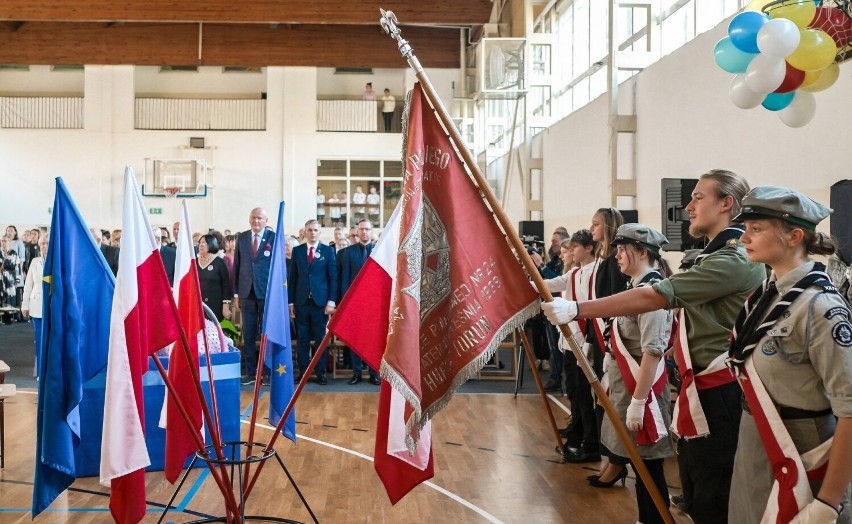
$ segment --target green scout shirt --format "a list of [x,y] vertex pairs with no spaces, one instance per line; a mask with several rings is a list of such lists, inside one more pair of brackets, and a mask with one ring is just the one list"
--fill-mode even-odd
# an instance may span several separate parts
[[666,299],[670,308],[684,307],[687,325],[687,338],[693,365],[699,368],[706,368],[720,353],[727,353],[730,345],[729,336],[739,312],[750,293],[759,286],[766,277],[764,265],[749,263],[744,249],[739,241],[741,230],[730,228],[719,234],[730,238],[718,238],[725,241],[721,247],[705,256],[687,272],[676,274],[653,285],[654,289]]

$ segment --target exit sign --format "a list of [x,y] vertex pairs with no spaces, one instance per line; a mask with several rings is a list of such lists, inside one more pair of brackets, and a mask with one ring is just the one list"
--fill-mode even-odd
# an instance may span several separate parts
[[162,208],[158,207],[151,207],[153,208],[149,208],[148,212],[152,215],[162,215]]

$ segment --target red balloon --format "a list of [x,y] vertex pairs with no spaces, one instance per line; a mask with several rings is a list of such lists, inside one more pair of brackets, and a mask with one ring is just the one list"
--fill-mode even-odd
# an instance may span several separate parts
[[778,93],[789,93],[799,88],[805,80],[805,72],[795,68],[788,63],[785,62],[786,68],[786,75],[780,86],[773,92]]
[[852,39],[852,20],[840,9],[833,7],[817,7],[815,16],[809,25],[810,28],[820,29],[826,32],[835,42],[839,48],[846,46]]

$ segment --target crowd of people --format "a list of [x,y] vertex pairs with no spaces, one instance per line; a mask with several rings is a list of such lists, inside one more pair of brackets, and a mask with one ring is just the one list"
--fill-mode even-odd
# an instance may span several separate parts
[[[742,175],[715,169],[701,176],[686,207],[692,237],[706,239],[705,249],[686,253],[679,272],[673,272],[660,253],[667,237],[647,224],[626,224],[618,209],[601,207],[591,218],[590,227],[573,233],[557,228],[546,251],[530,253],[555,300],[541,304],[546,321],[530,321],[537,345],[548,348],[551,373],[545,389],[564,391],[572,408],[569,423],[560,432],[565,439],[565,463],[600,463],[597,473],[588,476],[589,486],[606,489],[624,481],[632,462],[615,426],[626,425],[655,487],[650,489],[637,474],[636,493],[639,523],[664,522],[650,492],[669,498],[663,460],[676,455],[683,494],[676,502],[696,523],[779,521],[801,523],[852,522],[848,506],[852,468],[852,319],[847,298],[833,285],[823,265],[809,257],[835,254],[836,242],[815,229],[832,211],[794,190],[770,185],[751,189]],[[335,226],[333,242],[321,243],[321,220],[308,220],[297,235],[287,236],[289,310],[298,356],[294,380],[299,381],[324,336],[328,320],[373,250],[375,222],[358,207],[355,227]],[[230,231],[194,234],[203,300],[221,321],[239,312],[242,326],[243,384],[254,383],[258,364],[258,342],[275,237],[263,208],[251,210],[248,230],[232,235]],[[11,225],[2,238],[2,304],[20,309],[20,318],[38,318],[40,273],[48,247],[46,232],[32,229],[20,236]],[[108,263],[117,262],[121,231],[91,230]],[[608,419],[582,368],[585,362],[594,370],[619,418]],[[175,223],[173,230],[155,228],[167,270],[173,279]],[[362,381],[363,361],[352,353],[350,385]],[[317,384],[326,385],[329,367],[323,354],[314,372]],[[576,345],[555,328],[566,324]],[[376,370],[369,369],[369,382],[381,384]],[[670,385],[678,401],[672,407]]]
[[317,188],[316,202],[317,206],[316,219],[321,227],[345,227],[348,222],[350,209],[347,205],[351,203],[352,227],[356,227],[359,221],[366,218],[370,220],[374,227],[380,227],[380,210],[381,198],[378,191],[378,186],[374,184],[369,184],[368,193],[364,193],[363,185],[357,185],[350,200],[345,192],[333,192],[327,197],[323,192],[322,188]]

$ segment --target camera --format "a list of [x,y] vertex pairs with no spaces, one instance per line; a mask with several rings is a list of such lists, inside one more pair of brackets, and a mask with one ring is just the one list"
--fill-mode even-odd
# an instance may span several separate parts
[[545,244],[538,235],[525,235],[521,237],[522,242],[526,248],[528,254],[538,253],[540,256],[543,252],[543,248]]

